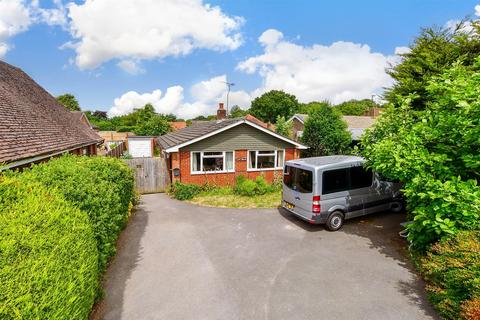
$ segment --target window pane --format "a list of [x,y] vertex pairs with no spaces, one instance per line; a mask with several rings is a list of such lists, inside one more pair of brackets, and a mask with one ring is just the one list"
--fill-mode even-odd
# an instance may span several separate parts
[[200,171],[200,154],[199,152],[196,152],[192,153],[192,171]]
[[277,153],[277,167],[283,167],[284,163],[284,151],[282,150],[278,150]]
[[205,158],[204,156],[203,161],[203,170],[206,171],[223,171],[223,157],[217,157]]
[[265,154],[272,155],[276,152],[272,150],[273,151],[258,151],[258,154]]
[[257,167],[258,169],[269,168],[274,168],[275,162],[275,156],[273,155],[265,156],[267,155],[258,155],[257,160]]
[[296,190],[301,193],[311,193],[313,190],[313,175],[312,171],[300,169],[297,169],[296,179]]
[[285,185],[291,189],[293,188],[293,184],[295,171],[295,168],[290,166],[285,166],[284,174],[284,178],[283,180]]
[[354,167],[350,168],[350,172],[351,186],[352,189],[370,187],[372,184],[372,180],[373,174],[371,170],[370,169],[366,169],[361,166],[356,166],[358,167]]
[[204,152],[204,156],[223,156],[223,153],[221,152]]
[[226,170],[229,171],[233,171],[234,163],[233,152],[226,152]]
[[338,170],[325,171],[323,174],[323,194],[327,194],[342,191],[348,190],[348,169],[336,169]]
[[248,164],[250,169],[252,169],[256,168],[256,152],[254,151],[249,151],[249,164]]

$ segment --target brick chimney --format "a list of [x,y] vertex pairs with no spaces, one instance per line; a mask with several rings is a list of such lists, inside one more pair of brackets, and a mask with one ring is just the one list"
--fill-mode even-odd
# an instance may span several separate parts
[[226,111],[224,108],[224,103],[219,103],[219,106],[217,112],[217,120],[221,120],[226,119],[227,116]]

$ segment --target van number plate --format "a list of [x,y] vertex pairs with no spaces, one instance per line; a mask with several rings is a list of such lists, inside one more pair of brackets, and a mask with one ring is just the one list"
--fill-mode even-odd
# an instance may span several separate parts
[[286,201],[284,201],[285,206],[287,209],[291,209],[295,208],[295,205],[292,204]]

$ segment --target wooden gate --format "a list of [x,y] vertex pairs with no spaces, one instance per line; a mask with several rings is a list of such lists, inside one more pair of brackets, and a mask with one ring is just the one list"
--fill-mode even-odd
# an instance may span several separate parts
[[157,158],[145,158],[125,159],[125,161],[129,166],[135,170],[136,189],[140,194],[149,193],[165,192],[167,187],[170,183],[170,179],[165,159],[156,157]]

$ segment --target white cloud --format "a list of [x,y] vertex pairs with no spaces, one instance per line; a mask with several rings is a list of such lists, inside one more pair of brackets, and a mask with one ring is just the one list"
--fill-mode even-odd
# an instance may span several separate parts
[[131,60],[121,60],[117,65],[123,70],[128,73],[133,74],[131,75],[136,75],[145,73],[145,71],[138,63],[138,62]]
[[[391,85],[393,81],[384,71],[390,64],[399,62],[398,56],[387,56],[380,53],[372,52],[369,46],[350,42],[339,41],[327,46],[316,44],[309,47],[299,45],[283,40],[283,34],[276,30],[269,29],[260,36],[259,41],[264,47],[264,53],[247,59],[238,65],[237,69],[250,73],[258,72],[263,78],[263,86],[255,91],[255,95],[274,89],[279,89],[296,95],[299,100],[303,102],[326,99],[334,103],[338,103],[350,99],[370,98],[372,93],[381,92],[382,88]],[[400,47],[400,52],[405,49]]]
[[36,23],[44,23],[48,25],[53,26],[57,25],[63,27],[65,30],[68,26],[67,11],[61,0],[53,0],[54,7],[46,9],[47,8],[41,8],[39,4],[39,0],[32,0],[31,3],[31,8],[35,17]]
[[0,57],[4,56],[11,46],[8,44],[7,40],[17,34],[27,30],[31,23],[30,14],[28,7],[20,0],[0,0]]
[[[227,92],[226,83],[227,79],[226,75],[221,75],[198,83],[192,86],[190,90],[193,102],[185,102],[183,93],[184,89],[180,86],[169,87],[163,97],[161,90],[157,89],[150,93],[145,93],[141,94],[134,91],[127,92],[120,97],[114,100],[114,106],[108,112],[109,116],[117,116],[131,113],[136,108],[142,107],[150,102],[158,113],[172,113],[181,118],[188,119],[201,115],[206,115],[215,114],[219,102],[225,102]],[[242,107],[249,107],[252,96],[244,91],[234,91],[232,90],[229,95],[229,106],[238,105]]]
[[87,0],[82,4],[70,3],[69,8],[69,17],[71,21],[71,34],[77,40],[75,48],[77,56],[76,63],[81,69],[90,69],[112,59],[149,59],[185,55],[197,48],[205,48],[219,51],[236,49],[242,42],[241,36],[238,30],[243,22],[243,18],[228,16],[218,7],[205,4],[200,0],[105,0],[99,1]]
[[475,8],[475,14],[476,16],[480,16],[480,5],[476,5]]

